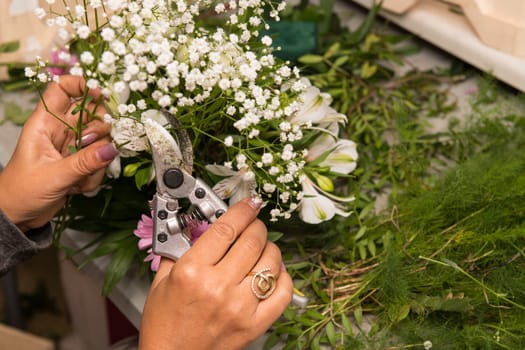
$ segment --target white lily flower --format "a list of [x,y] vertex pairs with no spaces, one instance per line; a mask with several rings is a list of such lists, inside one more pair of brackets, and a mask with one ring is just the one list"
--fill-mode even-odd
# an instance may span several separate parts
[[106,169],[106,175],[110,178],[116,179],[120,177],[121,171],[121,158],[118,154],[111,162]]
[[151,109],[144,111],[141,115],[141,121],[143,124],[146,120],[150,119],[158,123],[163,126],[168,125],[168,121],[164,115],[160,110],[152,109]]
[[119,116],[118,107],[121,105],[126,104],[129,98],[130,93],[130,89],[128,84],[124,82],[120,81],[113,84],[107,84],[105,88],[102,90],[102,94],[109,99],[105,104],[105,105],[108,110],[113,116]]
[[238,171],[232,169],[225,166],[213,164],[215,165],[207,165],[205,169],[216,175],[227,177],[216,184],[212,188],[217,195],[222,199],[230,198],[229,203],[230,206],[248,197],[252,197],[255,193],[256,186],[255,175],[249,168],[244,168]]
[[294,123],[301,124],[313,123],[314,124],[322,124],[336,122],[340,122],[344,123],[347,120],[345,115],[337,112],[330,106],[332,99],[330,95],[326,93],[322,93],[316,86],[309,86],[301,93],[298,99],[303,102],[298,111],[292,117],[290,121]]
[[143,124],[132,118],[119,118],[113,122],[111,133],[111,135],[120,152],[120,156],[125,157],[130,157],[134,156],[141,151],[149,150],[149,144],[147,139],[145,136],[145,130]]
[[326,158],[319,163],[320,166],[328,166],[332,172],[343,174],[348,174],[356,169],[356,162],[358,158],[358,155],[355,142],[347,139],[337,139],[332,135],[326,133],[321,135],[313,142],[308,150],[308,161],[313,161],[328,151],[330,151]]
[[352,213],[344,210],[341,204],[335,201],[349,202],[355,199],[352,197],[342,198],[331,195],[323,191],[312,182],[309,178],[305,177],[302,183],[303,196],[298,206],[299,212],[299,216],[305,223],[316,224],[330,220],[337,214],[345,217],[350,215]]

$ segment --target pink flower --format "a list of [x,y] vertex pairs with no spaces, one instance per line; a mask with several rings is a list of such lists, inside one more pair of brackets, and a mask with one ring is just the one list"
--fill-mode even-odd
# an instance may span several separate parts
[[206,231],[209,226],[209,223],[205,221],[191,221],[189,225],[189,227],[191,235],[191,240],[192,244],[195,243],[198,238]]
[[[148,249],[148,256],[143,260],[146,262],[152,261],[150,267],[152,271],[157,271],[159,266],[161,257],[157,255],[152,252],[153,234],[153,220],[150,216],[142,215],[137,225],[137,229],[134,231],[134,235],[140,238],[138,244],[138,249],[143,250]],[[152,214],[153,217],[153,211]]]
[[[152,261],[150,267],[152,271],[157,271],[161,260],[161,256],[154,254],[152,250],[153,238],[153,231],[154,223],[152,217],[153,213],[152,211],[151,216],[146,215],[142,215],[137,225],[137,228],[133,234],[139,238],[138,247],[141,250],[147,250],[148,256],[143,260],[146,262]],[[208,229],[209,223],[205,221],[191,220],[190,219],[188,228],[190,232],[192,244]]]
[[47,69],[51,76],[51,77],[55,76],[59,76],[69,72],[69,68],[73,66],[77,63],[77,57],[69,53],[69,52],[66,48],[62,48],[57,50],[53,50],[50,57],[51,65]]

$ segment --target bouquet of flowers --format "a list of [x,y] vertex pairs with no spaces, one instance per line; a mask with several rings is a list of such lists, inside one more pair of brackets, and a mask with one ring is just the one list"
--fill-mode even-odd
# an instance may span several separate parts
[[[57,28],[58,36],[67,43],[61,53],[63,61],[72,62],[67,73],[83,76],[89,89],[100,89],[105,97],[108,113],[103,119],[112,125],[112,137],[121,155],[109,166],[107,178],[134,177],[137,189],[149,185],[154,179],[151,156],[144,129],[145,120],[153,120],[170,129],[160,110],[165,109],[174,115],[188,132],[193,142],[196,175],[211,181],[214,191],[231,204],[248,196],[258,196],[265,202],[268,215],[266,222],[285,220],[297,215],[306,223],[315,224],[332,219],[336,215],[350,215],[347,205],[354,197],[335,192],[334,180],[348,176],[355,169],[358,156],[355,142],[340,136],[339,128],[346,122],[346,116],[331,108],[331,96],[311,84],[297,68],[275,57],[272,37],[264,34],[272,22],[277,20],[286,3],[267,0],[189,1],[151,0],[134,1],[120,0],[85,0],[84,5],[65,6],[63,14],[58,12],[54,0],[48,0],[49,10],[38,8],[36,14]],[[39,58],[35,67],[26,68],[26,76],[38,84],[61,79],[50,68],[54,65]]]

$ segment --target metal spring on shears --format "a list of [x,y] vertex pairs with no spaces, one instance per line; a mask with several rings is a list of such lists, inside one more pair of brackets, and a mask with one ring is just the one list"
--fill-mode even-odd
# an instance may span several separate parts
[[197,206],[192,209],[190,213],[182,213],[177,216],[179,225],[182,229],[186,229],[199,224],[202,222],[208,222],[207,218],[202,213]]

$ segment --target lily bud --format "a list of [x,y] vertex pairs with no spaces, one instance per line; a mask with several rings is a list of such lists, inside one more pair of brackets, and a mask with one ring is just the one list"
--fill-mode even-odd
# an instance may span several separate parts
[[326,176],[316,173],[314,175],[317,185],[324,191],[329,192],[333,192],[334,188],[334,186],[332,180]]
[[123,174],[126,177],[131,177],[135,175],[138,169],[141,165],[141,163],[131,163],[133,164],[129,164],[124,167]]

